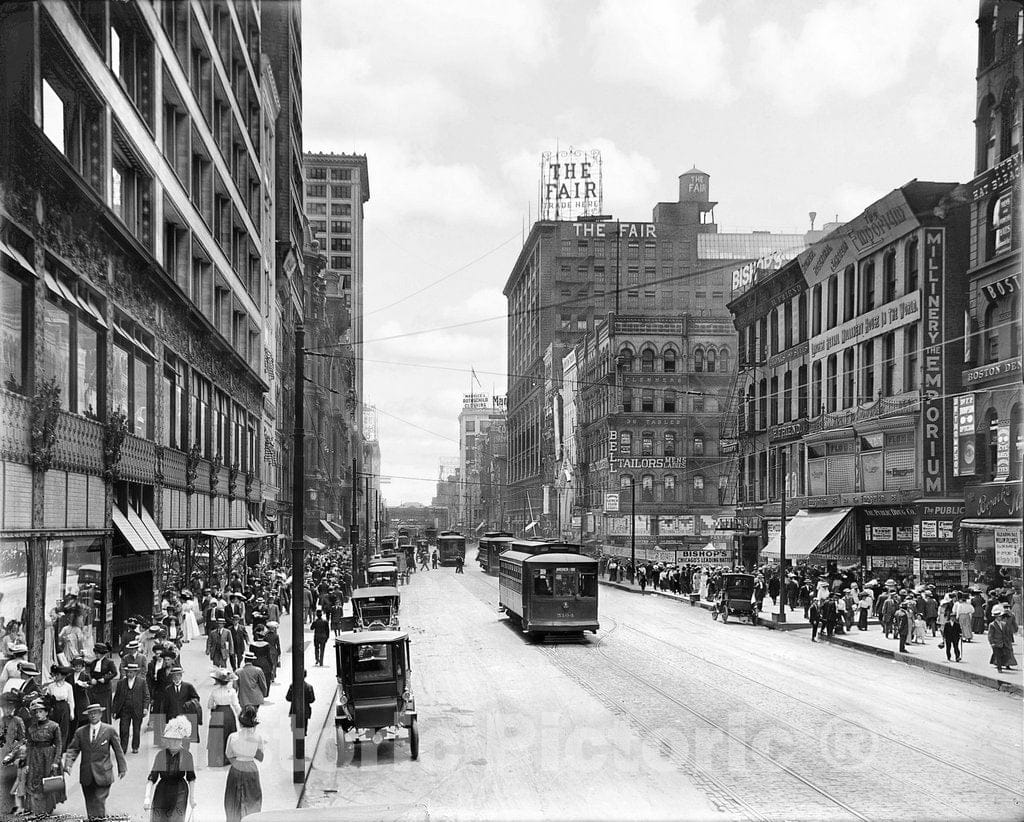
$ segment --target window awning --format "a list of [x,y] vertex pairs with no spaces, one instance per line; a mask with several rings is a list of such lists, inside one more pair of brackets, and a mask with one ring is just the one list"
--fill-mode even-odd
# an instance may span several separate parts
[[[802,509],[784,525],[785,529],[787,558],[811,555],[835,532],[851,512],[852,508],[836,508],[817,511]],[[779,558],[781,535],[776,535],[761,552],[767,557]]]
[[35,275],[35,270],[32,264],[16,249],[0,240],[0,252],[5,254],[18,264],[22,269],[31,274]]
[[975,530],[992,530],[1016,527],[1021,529],[1024,524],[1021,519],[1007,518],[994,518],[992,519],[964,519],[960,520],[960,527]]
[[320,550],[325,550],[326,548],[325,544],[321,541],[315,538],[308,535],[304,535],[304,539],[306,543]]
[[220,530],[208,530],[199,532],[204,536],[208,536],[220,539],[233,540],[243,540],[260,538],[264,534],[248,529],[222,529]]
[[271,536],[262,526],[259,522],[254,519],[250,518],[248,520],[249,529],[257,533],[261,536]]
[[124,512],[116,504],[113,508],[113,520],[115,527],[135,553],[151,553],[169,550],[169,545],[150,515],[144,509],[140,514],[130,507]]
[[340,542],[342,538],[340,534],[331,523],[326,520],[321,519],[320,522],[323,527],[327,533]]

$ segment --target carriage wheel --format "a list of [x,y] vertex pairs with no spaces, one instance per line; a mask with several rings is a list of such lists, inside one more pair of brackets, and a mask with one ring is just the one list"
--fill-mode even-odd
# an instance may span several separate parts
[[409,731],[410,749],[411,759],[415,761],[418,759],[419,749],[419,743],[418,720],[413,717]]

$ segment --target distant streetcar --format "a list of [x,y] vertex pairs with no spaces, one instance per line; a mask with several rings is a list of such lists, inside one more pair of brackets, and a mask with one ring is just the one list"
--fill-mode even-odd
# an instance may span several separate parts
[[487,532],[479,540],[477,560],[481,570],[492,576],[498,576],[498,557],[512,546],[514,539],[512,534],[507,532]]
[[437,546],[439,557],[439,561],[442,566],[455,565],[459,557],[465,560],[465,537],[456,532],[450,531],[443,531],[438,536]]
[[520,623],[523,631],[541,637],[547,634],[595,632],[599,629],[598,614],[598,560],[581,554],[578,544],[532,540],[513,540],[511,548],[499,556],[499,606],[513,619]]
[[429,547],[434,547],[437,545],[438,531],[437,527],[428,527],[424,529],[424,537]]

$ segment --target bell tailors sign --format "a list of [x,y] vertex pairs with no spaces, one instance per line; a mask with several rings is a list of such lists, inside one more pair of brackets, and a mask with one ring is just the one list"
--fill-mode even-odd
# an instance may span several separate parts
[[600,150],[582,150],[572,148],[542,153],[541,165],[539,219],[571,221],[578,217],[595,216],[601,214],[603,203],[602,161]]

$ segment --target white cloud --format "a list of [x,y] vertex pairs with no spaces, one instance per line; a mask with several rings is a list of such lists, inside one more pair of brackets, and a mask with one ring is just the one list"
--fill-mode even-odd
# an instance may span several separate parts
[[816,6],[800,20],[768,21],[755,28],[750,37],[753,64],[748,74],[755,84],[766,88],[776,100],[795,112],[806,112],[827,101],[862,99],[881,93],[903,80],[913,64],[914,51],[918,44],[928,41],[935,24],[928,24],[932,5],[908,0],[859,0],[855,3],[833,0],[828,3]]
[[669,97],[680,100],[723,100],[731,96],[724,37],[725,20],[717,15],[706,20],[700,20],[697,11],[701,3],[696,0],[650,0],[640,5],[613,0],[604,0],[590,19],[588,52],[592,55],[592,74],[599,80],[656,90]]

